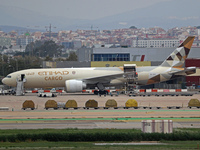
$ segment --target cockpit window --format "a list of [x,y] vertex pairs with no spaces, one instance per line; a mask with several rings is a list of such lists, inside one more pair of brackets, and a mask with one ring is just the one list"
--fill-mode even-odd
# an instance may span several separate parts
[[11,76],[7,76],[7,78],[11,78]]

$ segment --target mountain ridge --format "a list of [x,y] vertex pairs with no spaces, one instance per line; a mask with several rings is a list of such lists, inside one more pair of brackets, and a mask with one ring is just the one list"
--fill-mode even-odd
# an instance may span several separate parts
[[70,19],[66,17],[53,16],[49,16],[36,12],[25,9],[14,7],[0,6],[1,25],[17,26],[21,27],[32,26],[42,26],[44,31],[44,27],[50,24],[57,27],[56,31],[57,30],[69,30],[84,29],[88,28],[92,25],[96,27],[101,30],[105,29],[109,29],[128,28],[131,26],[135,26],[138,28],[146,27],[145,28],[157,26],[161,27],[165,29],[176,27],[189,26],[200,26],[200,18],[199,11],[198,7],[200,6],[200,0],[190,0],[192,1],[184,0],[174,0],[170,1],[160,2],[156,4],[143,8],[137,9],[114,15],[92,20],[80,19]]

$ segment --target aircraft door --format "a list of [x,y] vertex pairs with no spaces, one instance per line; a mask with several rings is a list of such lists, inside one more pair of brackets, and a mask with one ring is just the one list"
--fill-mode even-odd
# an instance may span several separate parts
[[124,74],[125,72],[124,79],[125,77],[127,81],[126,83],[126,87],[127,91],[133,91],[134,89],[135,84],[137,84],[137,75],[136,68],[136,64],[124,64]]
[[136,64],[124,64],[124,72],[135,72],[136,70]]
[[18,76],[17,79],[18,82],[25,82],[26,81],[25,78],[25,74],[22,74]]
[[127,78],[129,78],[136,79],[138,75],[136,71],[136,64],[124,64],[124,73],[129,73],[131,74],[127,74],[126,77]]

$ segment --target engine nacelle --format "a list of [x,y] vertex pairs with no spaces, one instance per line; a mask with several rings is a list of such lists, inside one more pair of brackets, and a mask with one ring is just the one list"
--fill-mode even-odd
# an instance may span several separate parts
[[74,92],[82,92],[82,90],[86,88],[86,83],[82,82],[84,81],[76,80],[66,80],[65,83],[66,91],[69,92],[73,93]]

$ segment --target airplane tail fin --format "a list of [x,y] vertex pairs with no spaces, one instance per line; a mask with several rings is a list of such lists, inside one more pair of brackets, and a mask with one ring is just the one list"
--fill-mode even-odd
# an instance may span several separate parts
[[173,51],[168,57],[161,65],[161,66],[166,67],[180,68],[183,67],[184,63],[185,63],[185,59],[186,59],[190,51],[192,44],[194,40],[195,36],[190,36],[181,44],[180,45],[180,46]]

